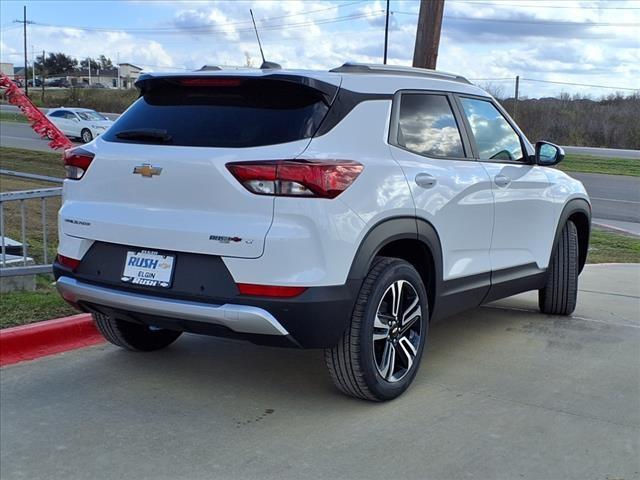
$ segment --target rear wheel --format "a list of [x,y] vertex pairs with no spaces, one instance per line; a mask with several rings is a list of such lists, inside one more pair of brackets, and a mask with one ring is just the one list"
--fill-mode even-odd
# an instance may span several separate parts
[[162,349],[173,343],[183,332],[163,329],[154,329],[149,326],[117,319],[110,316],[99,313],[94,313],[93,317],[97,327],[101,333],[110,343],[123,348],[134,351],[152,351]]
[[378,401],[390,400],[402,394],[412,382],[417,372],[428,332],[428,306],[426,290],[419,274],[412,265],[403,260],[383,257],[377,259],[364,281],[359,294],[349,327],[336,346],[325,350],[325,361],[335,385],[345,394],[367,400]]
[[92,141],[93,140],[93,136],[90,130],[85,128],[81,132],[81,138],[84,143],[88,143]]
[[568,221],[564,227],[549,266],[547,284],[539,292],[539,308],[544,313],[558,315],[570,315],[575,310],[577,299],[579,264],[579,252],[577,228],[572,221]]

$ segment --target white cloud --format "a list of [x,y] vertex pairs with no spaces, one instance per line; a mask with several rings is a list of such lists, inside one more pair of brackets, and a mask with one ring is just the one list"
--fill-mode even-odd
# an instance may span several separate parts
[[[79,58],[104,54],[115,61],[119,52],[120,60],[156,70],[167,68],[194,69],[206,64],[245,65],[247,53],[257,66],[261,61],[249,13],[253,9],[266,57],[287,67],[298,68],[329,69],[347,61],[382,62],[385,1],[379,0],[362,2],[317,0],[239,0],[235,1],[143,2],[146,9],[154,9],[156,21],[147,23],[141,18],[136,27],[119,31],[87,31],[83,29],[33,26],[31,38],[37,51],[61,51]],[[640,23],[640,7],[637,2],[615,2],[615,6],[629,9],[609,9],[611,2],[568,0],[557,2],[542,0],[504,0],[483,0],[477,4],[466,2],[446,2],[438,68],[462,74],[470,78],[512,78],[516,76],[552,80],[637,87],[640,74],[640,40],[637,27],[573,25],[576,22],[623,23]],[[393,0],[389,49],[389,63],[411,65],[419,4],[413,0]],[[22,38],[20,29],[3,30],[0,52],[3,61],[22,62]],[[527,95],[532,96],[565,90],[599,94],[609,91],[523,83]],[[98,18],[112,3],[88,3],[69,24],[81,25],[86,17]],[[118,5],[124,15],[129,4],[139,6],[138,0]],[[516,20],[512,22],[494,22],[489,19]],[[552,23],[558,21],[570,22],[564,25]],[[469,22],[463,17],[479,19]]]

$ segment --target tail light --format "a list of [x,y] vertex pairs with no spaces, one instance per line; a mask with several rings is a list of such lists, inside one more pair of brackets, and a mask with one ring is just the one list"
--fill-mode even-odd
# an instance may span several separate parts
[[294,297],[299,295],[305,291],[306,287],[281,286],[261,285],[239,283],[237,284],[240,294],[244,295],[253,296],[288,298]]
[[58,263],[72,270],[73,271],[78,267],[81,261],[79,260],[64,256],[59,254],[57,257]]
[[73,148],[65,151],[63,157],[64,165],[66,172],[66,178],[74,180],[78,180],[82,178],[92,161],[95,155],[93,153],[81,148]]
[[360,163],[349,160],[324,160],[320,161],[308,160],[277,160],[275,161],[240,162],[227,163],[227,167],[237,180],[248,190],[253,193],[263,195],[303,197],[335,198],[352,184],[364,168]]

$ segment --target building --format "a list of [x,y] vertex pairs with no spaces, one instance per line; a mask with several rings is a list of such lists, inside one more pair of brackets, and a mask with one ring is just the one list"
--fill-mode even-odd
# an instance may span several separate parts
[[120,84],[122,88],[133,88],[135,82],[138,78],[142,72],[142,68],[128,63],[119,63],[120,77]]
[[47,78],[50,80],[57,79],[65,79],[69,81],[72,86],[94,84],[99,83],[107,87],[129,89],[134,87],[135,83],[143,69],[129,63],[120,63],[119,68],[105,69],[92,69],[90,74],[88,68],[83,68],[69,72],[65,74],[53,75]]
[[85,84],[86,85],[99,83],[107,87],[118,88],[118,68],[106,69],[91,69],[91,75],[86,67],[82,69],[68,73],[60,78],[64,78],[70,82],[73,86]]
[[0,72],[8,77],[13,80],[14,78],[14,67],[12,63],[1,62],[0,65]]
[[24,80],[25,76],[25,68],[23,67],[13,67],[13,80]]

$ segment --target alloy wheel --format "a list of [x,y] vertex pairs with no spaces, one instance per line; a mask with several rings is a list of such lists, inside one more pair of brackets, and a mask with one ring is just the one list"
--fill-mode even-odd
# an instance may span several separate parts
[[378,307],[374,321],[373,336],[373,351],[374,359],[378,372],[382,378],[391,383],[400,381],[411,369],[417,355],[423,331],[423,322],[419,296],[415,287],[408,280],[397,280],[388,287],[382,297]]

